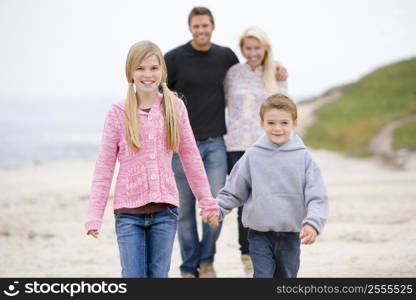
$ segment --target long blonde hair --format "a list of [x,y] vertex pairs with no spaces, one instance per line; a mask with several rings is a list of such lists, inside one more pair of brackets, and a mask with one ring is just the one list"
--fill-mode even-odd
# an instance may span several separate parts
[[256,26],[251,26],[244,31],[240,38],[239,43],[240,49],[243,54],[243,47],[245,39],[251,37],[256,39],[262,44],[265,49],[265,55],[264,59],[262,63],[264,67],[264,81],[266,89],[269,95],[274,94],[278,92],[278,87],[276,83],[276,77],[275,79],[276,69],[276,63],[274,62],[272,48],[271,44],[268,38],[266,33],[260,28]]
[[162,71],[161,85],[163,96],[163,109],[167,139],[166,142],[168,148],[175,151],[179,149],[180,138],[179,131],[179,123],[176,106],[176,95],[168,88],[166,83],[167,77],[167,68],[161,51],[157,45],[150,41],[140,41],[131,46],[127,58],[125,71],[128,83],[129,83],[125,107],[125,117],[126,139],[130,148],[137,150],[141,148],[140,138],[139,117],[137,111],[140,101],[140,99],[134,88],[134,81],[133,76],[135,71],[142,61],[150,56],[155,55],[159,61]]

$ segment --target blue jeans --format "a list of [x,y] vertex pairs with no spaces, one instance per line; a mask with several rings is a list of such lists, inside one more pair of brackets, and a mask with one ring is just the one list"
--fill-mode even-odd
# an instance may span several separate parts
[[250,256],[252,260],[254,272],[253,278],[295,278],[299,269],[300,261],[300,242],[299,233],[295,232],[261,232],[249,229],[248,236],[250,248]]
[[[174,172],[180,199],[178,229],[178,238],[181,252],[182,262],[180,269],[182,275],[187,274],[193,274],[198,276],[198,266],[201,264],[213,264],[216,247],[216,242],[220,233],[222,223],[216,228],[212,228],[207,224],[203,222],[202,229],[202,240],[199,242],[196,219],[195,198],[190,188],[183,169],[178,155],[174,153],[172,165]],[[226,152],[224,142],[222,137],[216,137],[197,142],[198,147],[205,167],[212,194],[215,197],[220,189],[224,186],[227,172],[227,163]]]
[[[247,235],[248,235],[248,228],[244,227],[242,223],[242,216],[243,206],[239,206],[238,209],[237,224],[238,222],[238,240],[240,247],[240,251],[243,256],[243,254],[245,255],[249,254],[249,243]],[[240,158],[244,155],[244,151],[230,151],[232,152],[227,152],[228,166],[228,173],[229,175],[231,171],[234,166]]]
[[161,211],[150,214],[127,214],[123,213],[115,215],[115,226],[122,270],[122,277],[137,277],[141,278],[152,277],[167,278],[169,271],[174,240],[177,226],[178,210],[176,207],[171,207]]

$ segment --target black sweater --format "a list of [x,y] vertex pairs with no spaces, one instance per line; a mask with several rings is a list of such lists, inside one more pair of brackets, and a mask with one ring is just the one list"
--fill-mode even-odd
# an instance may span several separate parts
[[183,98],[188,110],[190,122],[195,136],[197,140],[203,140],[207,138],[221,136],[226,133],[225,120],[225,102],[223,84],[224,79],[227,72],[230,67],[238,62],[238,58],[230,48],[220,46],[212,43],[209,51],[197,51],[192,47],[190,42],[189,42],[168,52],[165,56],[168,72],[168,84],[169,88],[176,92]]

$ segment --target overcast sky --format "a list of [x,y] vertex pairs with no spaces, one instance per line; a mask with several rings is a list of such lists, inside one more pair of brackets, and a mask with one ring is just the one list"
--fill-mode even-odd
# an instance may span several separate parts
[[268,33],[273,45],[275,58],[283,63],[289,70],[289,94],[297,100],[319,94],[333,86],[356,80],[380,66],[404,59],[416,56],[416,0],[258,0],[254,1],[238,0],[213,0],[209,1],[173,0],[144,1],[132,0],[0,0],[0,100],[53,100],[60,101],[113,99],[117,101],[124,97],[127,87],[124,71],[125,60],[129,47],[136,41],[150,39],[159,45],[164,52],[188,41],[191,37],[187,25],[187,16],[192,6],[203,5],[212,9],[216,23],[216,28],[213,34],[213,42],[232,48],[242,61],[238,47],[238,38],[244,29],[252,25],[258,25]]

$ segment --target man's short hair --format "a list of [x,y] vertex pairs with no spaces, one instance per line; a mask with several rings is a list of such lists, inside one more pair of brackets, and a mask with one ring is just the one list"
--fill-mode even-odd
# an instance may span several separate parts
[[194,7],[189,14],[188,19],[188,24],[190,27],[192,17],[199,15],[205,15],[209,16],[211,22],[213,26],[215,25],[213,16],[211,12],[208,8],[199,6],[198,7]]

